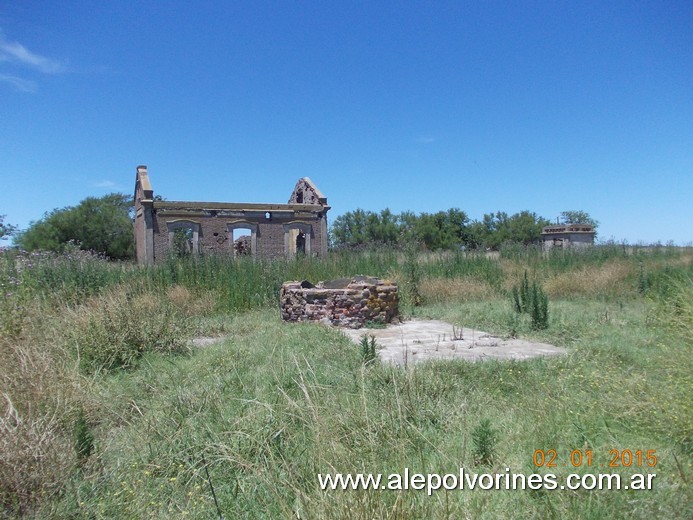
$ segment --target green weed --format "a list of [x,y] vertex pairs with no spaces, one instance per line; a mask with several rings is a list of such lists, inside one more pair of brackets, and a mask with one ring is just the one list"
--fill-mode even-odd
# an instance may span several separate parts
[[496,445],[498,441],[498,432],[492,427],[490,419],[486,418],[481,421],[472,433],[473,451],[474,460],[476,464],[484,465],[488,466],[492,463],[496,456]]
[[83,409],[80,408],[75,424],[75,449],[78,462],[82,467],[93,452],[94,448],[94,436],[88,423]]
[[536,280],[533,280],[531,287],[528,280],[527,271],[524,271],[524,276],[519,286],[512,287],[511,297],[513,309],[518,314],[525,313],[530,315],[532,328],[537,329],[545,329],[549,326],[548,298],[543,290]]
[[364,335],[361,339],[360,343],[361,353],[361,358],[364,365],[369,365],[373,363],[377,358],[377,344],[375,336],[371,335]]

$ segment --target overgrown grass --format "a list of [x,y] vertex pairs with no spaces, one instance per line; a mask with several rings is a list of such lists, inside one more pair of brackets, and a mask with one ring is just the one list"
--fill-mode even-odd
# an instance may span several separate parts
[[[290,279],[320,280],[365,273],[399,280],[407,258],[390,250],[334,255],[324,261],[303,260],[267,263],[208,257],[143,269],[105,263],[102,259],[43,256],[30,266],[26,256],[6,252],[1,259],[0,362],[0,499],[3,515],[47,518],[217,518],[207,471],[225,518],[606,518],[685,518],[691,516],[691,400],[692,256],[687,250],[628,251],[615,247],[605,250],[546,256],[519,250],[496,259],[462,253],[419,256],[421,306],[403,310],[505,335],[528,337],[568,347],[569,356],[520,362],[438,362],[399,368],[364,361],[362,350],[337,332],[314,324],[282,324],[275,307],[280,283]],[[654,491],[440,491],[429,497],[422,491],[319,491],[317,473],[380,472],[458,473],[460,466],[474,472],[547,472],[531,465],[535,449],[556,449],[560,462],[568,462],[572,450],[592,450],[596,463],[608,465],[610,449],[657,450],[657,468],[616,468],[618,473],[657,472]],[[543,285],[552,300],[548,329],[533,330],[529,319],[518,319],[510,304],[510,289],[526,270]],[[207,334],[226,334],[225,342],[189,351],[187,338]],[[604,469],[581,467],[576,472],[596,473]],[[573,468],[556,468],[561,477]]]
[[[284,326],[270,310],[237,317],[231,327],[239,332],[222,345],[208,347],[190,358],[168,359],[150,355],[137,372],[103,380],[99,397],[104,414],[95,429],[98,455],[77,487],[42,512],[45,516],[146,517],[215,517],[216,511],[202,461],[204,455],[224,517],[319,518],[397,518],[494,517],[518,514],[523,517],[655,517],[684,518],[689,495],[684,481],[690,470],[689,353],[682,342],[663,338],[648,325],[643,307],[620,311],[603,324],[586,319],[570,323],[581,334],[568,357],[525,362],[433,363],[406,369],[375,365],[363,367],[360,349],[335,332],[316,325]],[[457,473],[460,466],[476,472],[547,472],[531,466],[534,449],[555,449],[564,463],[574,449],[593,451],[596,463],[607,465],[611,449],[654,449],[658,456],[656,489],[651,492],[603,491],[583,492],[439,492],[430,498],[421,492],[321,492],[317,486],[316,473],[339,472],[430,472]],[[493,446],[474,439],[486,419],[494,433]],[[625,476],[651,468],[622,468],[615,470]],[[570,302],[563,312],[572,317],[581,305]],[[554,470],[564,477],[571,468],[559,468]],[[597,468],[582,468],[578,472],[597,472]]]
[[[371,251],[341,252],[320,260],[304,258],[266,262],[212,255],[196,258],[171,259],[154,267],[139,269],[129,264],[109,263],[99,256],[76,250],[64,254],[3,252],[0,258],[0,287],[7,301],[21,306],[38,300],[50,304],[78,303],[117,285],[136,285],[149,292],[164,291],[173,286],[181,286],[196,292],[213,292],[219,310],[234,312],[273,304],[283,281],[306,279],[316,281],[362,274],[395,279],[404,284],[408,267],[407,254],[386,249]],[[658,293],[666,289],[669,278],[693,275],[690,250],[675,248],[624,248],[620,246],[604,246],[581,251],[558,251],[547,254],[530,248],[505,253],[499,258],[481,253],[451,252],[423,254],[416,257],[418,290],[425,290],[426,284],[433,285],[427,297],[435,299],[435,288],[451,280],[450,284],[477,285],[477,296],[487,296],[489,291],[505,296],[526,270],[545,285],[550,297],[596,297],[609,299],[634,296],[638,293]],[[448,289],[446,296],[456,299],[456,295]],[[10,313],[4,305],[2,311],[6,315]]]

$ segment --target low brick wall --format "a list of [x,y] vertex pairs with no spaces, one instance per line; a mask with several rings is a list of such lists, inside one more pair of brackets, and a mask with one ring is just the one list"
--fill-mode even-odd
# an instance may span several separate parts
[[306,281],[285,282],[282,286],[280,296],[282,318],[287,321],[325,321],[334,325],[352,328],[360,328],[368,322],[390,323],[398,316],[398,286],[393,282],[365,276],[358,276],[350,279],[342,279],[323,282],[314,285]]

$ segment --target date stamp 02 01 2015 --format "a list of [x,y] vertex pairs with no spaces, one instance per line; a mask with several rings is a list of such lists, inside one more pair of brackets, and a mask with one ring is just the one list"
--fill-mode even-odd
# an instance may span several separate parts
[[[598,467],[604,467],[605,463],[596,463],[593,450],[587,449],[582,450],[578,449],[572,450],[567,460],[561,461],[556,449],[536,449],[533,454],[533,462],[536,467],[541,467],[552,468],[562,466],[571,466],[575,468],[584,466],[591,467],[598,464]],[[608,462],[605,467],[615,468],[622,467],[655,467],[657,463],[656,450],[650,450],[610,449],[608,456]]]

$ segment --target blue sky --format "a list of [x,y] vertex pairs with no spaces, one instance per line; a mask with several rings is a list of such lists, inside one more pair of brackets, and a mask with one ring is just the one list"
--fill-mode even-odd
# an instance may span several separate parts
[[331,218],[354,209],[430,212],[458,207],[475,220],[490,212],[530,210],[551,219],[564,210],[583,209],[601,222],[600,237],[632,242],[693,242],[693,8],[691,1],[548,2],[351,2],[154,2],[25,1],[0,3],[0,210],[8,222],[25,227],[49,210],[113,191],[132,192],[136,165],[147,164],[155,192],[168,199],[243,202],[286,202],[297,178],[309,175],[332,204]]

